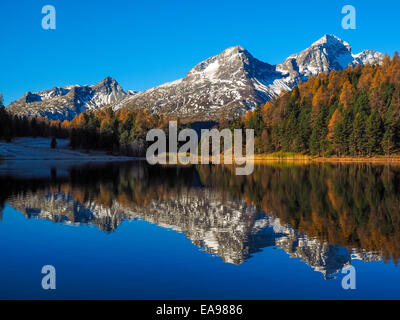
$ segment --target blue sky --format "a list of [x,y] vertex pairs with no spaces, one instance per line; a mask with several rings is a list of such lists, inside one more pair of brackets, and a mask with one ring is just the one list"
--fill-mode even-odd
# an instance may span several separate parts
[[[201,61],[222,51],[227,47],[240,44],[260,60],[271,63],[278,63],[291,54],[304,49],[327,33],[334,34],[349,42],[356,53],[364,49],[374,49],[391,54],[400,48],[399,38],[400,24],[398,16],[400,4],[397,0],[380,2],[367,0],[325,1],[213,0],[196,1],[192,0],[135,1],[121,0],[106,1],[100,0],[48,0],[44,1],[28,0],[16,0],[0,2],[0,92],[3,92],[6,105],[29,91],[37,91],[72,84],[95,84],[107,76],[114,76],[124,89],[142,90],[183,77],[191,68]],[[341,26],[341,7],[351,3],[357,10],[357,30],[344,30]],[[48,3],[56,8],[57,30],[43,30],[41,26],[42,15],[41,8]]]

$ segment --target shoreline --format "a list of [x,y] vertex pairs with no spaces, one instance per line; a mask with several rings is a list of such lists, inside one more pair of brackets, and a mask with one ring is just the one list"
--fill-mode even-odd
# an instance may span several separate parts
[[104,151],[71,149],[69,146],[69,139],[57,139],[57,148],[50,148],[50,138],[34,138],[28,137],[26,138],[17,138],[12,142],[8,142],[0,141],[0,163],[8,163],[16,161],[40,161],[73,162],[89,162],[87,161],[100,162],[127,161],[138,160],[138,157],[132,157],[108,153]]
[[272,162],[296,162],[319,163],[384,163],[396,163],[400,164],[400,156],[383,156],[361,157],[352,157],[348,156],[344,157],[336,157],[310,156],[302,155],[290,157],[277,157],[266,155],[255,154],[253,158],[246,158],[247,160],[256,162],[261,162],[265,161]]
[[[328,157],[304,155],[282,156],[276,156],[268,154],[255,154],[254,156],[248,157],[244,156],[233,160],[233,164],[242,165],[246,162],[261,163],[266,162],[264,163],[292,162],[304,164],[313,163],[370,163],[393,164],[400,164],[400,155],[392,156],[355,157]],[[174,154],[174,156],[178,157],[178,165],[187,165],[194,164],[192,165],[202,164],[202,157],[197,155],[192,155],[191,159],[195,162],[189,163],[180,163],[179,158],[179,154]],[[224,164],[224,155],[220,154],[219,161],[212,156],[208,157],[209,164]],[[163,165],[174,165],[174,163],[170,163],[168,157],[172,154],[166,153],[165,155],[166,159]]]

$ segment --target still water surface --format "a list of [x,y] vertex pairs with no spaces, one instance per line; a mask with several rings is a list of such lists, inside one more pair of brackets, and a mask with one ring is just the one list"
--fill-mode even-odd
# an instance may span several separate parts
[[[106,164],[25,163],[0,164],[0,298],[7,299],[335,299],[400,299],[400,273],[397,265],[400,252],[400,167],[387,165],[277,164],[257,165],[251,176],[236,176],[233,168],[222,166],[150,166],[144,162]],[[47,292],[41,288],[41,267],[52,264],[57,270],[57,290]],[[341,283],[344,276],[340,271],[349,264],[356,268],[356,290],[343,290]]]

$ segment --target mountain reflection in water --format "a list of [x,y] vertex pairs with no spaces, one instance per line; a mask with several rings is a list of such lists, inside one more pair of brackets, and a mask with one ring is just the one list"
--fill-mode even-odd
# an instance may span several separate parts
[[397,264],[400,251],[400,203],[399,180],[400,168],[392,166],[314,164],[310,165],[257,165],[252,176],[236,176],[233,168],[224,166],[150,166],[143,162],[132,163],[74,167],[70,169],[68,174],[57,178],[57,170],[53,168],[49,177],[25,178],[4,175],[0,175],[0,211],[6,202],[29,218],[47,219],[57,223],[94,225],[108,233],[113,233],[124,220],[142,220],[183,233],[197,246],[208,253],[222,258],[224,262],[240,265],[264,248],[271,246],[282,249],[292,257],[299,258],[327,278],[331,278],[354,259],[366,261],[391,260]]

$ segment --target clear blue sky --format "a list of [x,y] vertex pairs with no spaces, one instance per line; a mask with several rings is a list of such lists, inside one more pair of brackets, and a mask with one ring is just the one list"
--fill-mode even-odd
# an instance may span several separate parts
[[[398,0],[391,0],[379,2],[369,0],[321,1],[217,0],[172,0],[155,1],[101,0],[48,0],[44,1],[28,0],[15,0],[0,2],[0,92],[4,93],[6,105],[29,91],[37,91],[70,84],[95,84],[109,75],[115,78],[125,90],[142,90],[183,77],[197,63],[231,46],[240,44],[261,60],[271,63],[278,63],[291,54],[302,50],[327,33],[335,34],[351,44],[355,53],[365,49],[374,49],[391,54],[400,48],[400,24],[399,20],[400,4]],[[341,7],[351,3],[357,10],[357,30],[344,30],[341,26]],[[41,10],[45,4],[52,4],[57,10],[57,30],[44,31],[41,26],[42,15]]]

